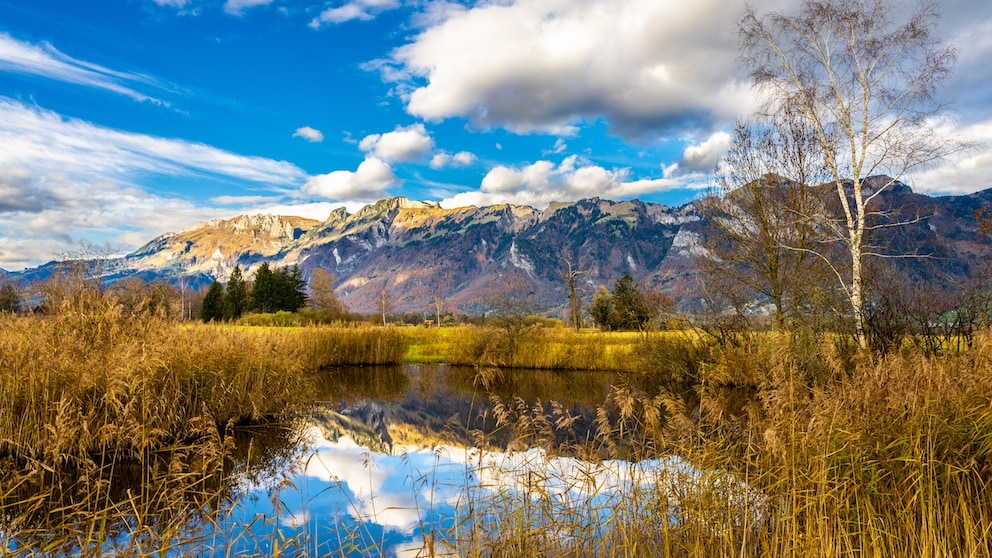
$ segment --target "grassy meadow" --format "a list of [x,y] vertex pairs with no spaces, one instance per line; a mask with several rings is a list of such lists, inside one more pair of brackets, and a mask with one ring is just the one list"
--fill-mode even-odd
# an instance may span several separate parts
[[[454,548],[428,547],[425,553],[489,556],[572,555],[635,556],[992,556],[992,338],[980,334],[970,349],[926,356],[908,347],[884,356],[858,353],[836,339],[755,334],[724,344],[698,332],[606,333],[545,327],[520,330],[466,326],[446,328],[351,326],[276,327],[190,324],[126,315],[112,305],[86,312],[64,312],[52,317],[0,316],[0,539],[16,534],[18,545],[0,547],[0,554],[100,554],[111,548],[121,555],[152,555],[206,535],[189,531],[190,521],[209,524],[207,511],[224,506],[236,454],[252,450],[239,443],[238,430],[248,425],[281,424],[303,410],[314,397],[315,374],[323,368],[356,364],[444,363],[477,366],[480,376],[501,367],[559,370],[608,370],[652,377],[663,388],[652,394],[617,386],[606,399],[587,447],[549,448],[554,453],[597,459],[605,455],[643,459],[677,455],[701,469],[746,484],[766,496],[758,513],[728,495],[725,481],[704,482],[672,508],[661,486],[638,487],[627,500],[612,503],[607,526],[589,523],[590,509],[546,515],[550,500],[540,494],[500,500],[496,523],[478,521],[458,531]],[[568,427],[567,409],[554,415],[497,401],[498,420],[533,440],[527,429]],[[139,492],[120,489],[120,477],[143,479]]]

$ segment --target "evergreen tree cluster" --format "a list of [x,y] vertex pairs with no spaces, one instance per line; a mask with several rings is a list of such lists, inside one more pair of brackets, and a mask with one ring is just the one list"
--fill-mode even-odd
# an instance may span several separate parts
[[288,268],[271,269],[267,263],[263,263],[256,272],[248,307],[252,312],[267,313],[282,311],[295,312],[304,306],[307,300],[306,289],[306,283],[298,267]]
[[240,267],[236,266],[231,275],[227,284],[226,291],[224,295],[222,316],[225,321],[230,321],[238,319],[244,312],[247,307],[248,301],[248,290],[241,271]]
[[256,271],[254,281],[250,290],[244,279],[239,265],[235,267],[225,288],[218,280],[212,283],[205,294],[200,317],[205,322],[224,320],[231,321],[240,318],[245,312],[270,313],[282,311],[295,312],[307,303],[306,284],[298,267],[271,269],[268,263],[263,263]]

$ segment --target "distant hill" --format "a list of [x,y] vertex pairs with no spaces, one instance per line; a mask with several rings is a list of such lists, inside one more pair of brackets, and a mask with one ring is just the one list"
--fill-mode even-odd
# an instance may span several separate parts
[[[215,278],[225,281],[235,265],[240,265],[249,278],[263,261],[275,266],[298,265],[307,278],[314,269],[325,269],[336,276],[339,296],[355,312],[373,312],[380,292],[387,291],[396,311],[427,311],[435,294],[444,298],[449,308],[472,314],[485,312],[487,298],[511,289],[529,295],[543,309],[564,308],[566,297],[559,274],[569,260],[584,273],[579,278],[581,291],[588,300],[600,285],[610,286],[626,272],[642,285],[670,294],[684,307],[691,307],[698,296],[691,253],[709,226],[693,202],[677,208],[639,201],[612,201],[595,198],[569,203],[554,203],[544,210],[512,205],[443,209],[439,205],[392,198],[369,205],[353,214],[337,208],[323,222],[297,217],[255,215],[202,223],[181,232],[162,235],[125,257],[106,262],[108,281],[130,276],[174,281],[185,275],[187,284],[203,285]],[[938,255],[943,272],[950,278],[969,275],[992,255],[992,238],[980,237],[974,214],[980,207],[992,205],[992,189],[966,196],[928,197],[901,185],[882,195],[882,206],[911,215],[924,215],[928,218],[908,226],[890,229],[885,242],[900,250]],[[11,275],[28,280],[45,278],[54,268],[54,263]]]

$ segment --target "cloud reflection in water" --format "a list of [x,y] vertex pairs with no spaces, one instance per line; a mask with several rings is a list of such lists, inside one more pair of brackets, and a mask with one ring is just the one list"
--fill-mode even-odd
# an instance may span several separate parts
[[[331,441],[315,426],[308,433],[312,440],[308,453],[299,459],[299,475],[269,498],[251,498],[256,508],[243,511],[277,520],[282,538],[302,541],[310,554],[351,554],[341,549],[352,548],[358,555],[374,549],[375,553],[399,556],[421,553],[428,541],[454,543],[493,534],[520,519],[520,511],[527,508],[528,528],[547,529],[547,536],[568,539],[577,521],[598,532],[608,533],[612,523],[635,513],[645,517],[656,514],[652,521],[675,523],[688,518],[683,501],[702,490],[715,491],[745,509],[760,510],[763,496],[727,475],[704,474],[677,456],[636,462],[610,460],[594,463],[570,457],[553,456],[541,449],[507,452],[445,446],[388,453],[372,451],[346,436]],[[637,503],[631,511],[631,495],[636,493]]]

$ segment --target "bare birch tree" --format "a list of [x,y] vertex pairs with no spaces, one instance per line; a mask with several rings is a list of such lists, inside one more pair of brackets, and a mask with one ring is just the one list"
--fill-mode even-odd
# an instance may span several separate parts
[[[866,236],[879,227],[896,225],[890,221],[879,225],[875,200],[910,171],[932,162],[959,147],[937,134],[931,122],[946,109],[935,101],[935,91],[947,77],[956,59],[956,51],[932,37],[939,15],[934,3],[923,4],[903,22],[893,21],[899,6],[892,0],[804,0],[797,16],[774,13],[760,16],[750,7],[739,26],[743,60],[765,101],[761,116],[773,116],[787,110],[794,112],[817,139],[839,205],[840,219],[827,222],[847,252],[847,270],[834,269],[851,308],[858,345],[865,347],[864,303],[865,299],[864,261],[868,256],[881,255],[866,245]],[[874,176],[886,176],[885,180],[867,180]]]
[[382,319],[382,324],[387,326],[387,315],[392,311],[393,301],[391,296],[384,286],[380,291],[377,300]]
[[435,323],[439,328],[441,325],[441,318],[446,306],[446,301],[443,293],[440,288],[434,286],[431,290],[431,308],[434,312],[436,321]]
[[453,280],[452,272],[448,271],[444,271],[439,274],[429,289],[431,305],[431,309],[435,315],[436,323],[437,327],[441,325],[442,315],[446,310],[447,306],[446,293],[450,292]]

